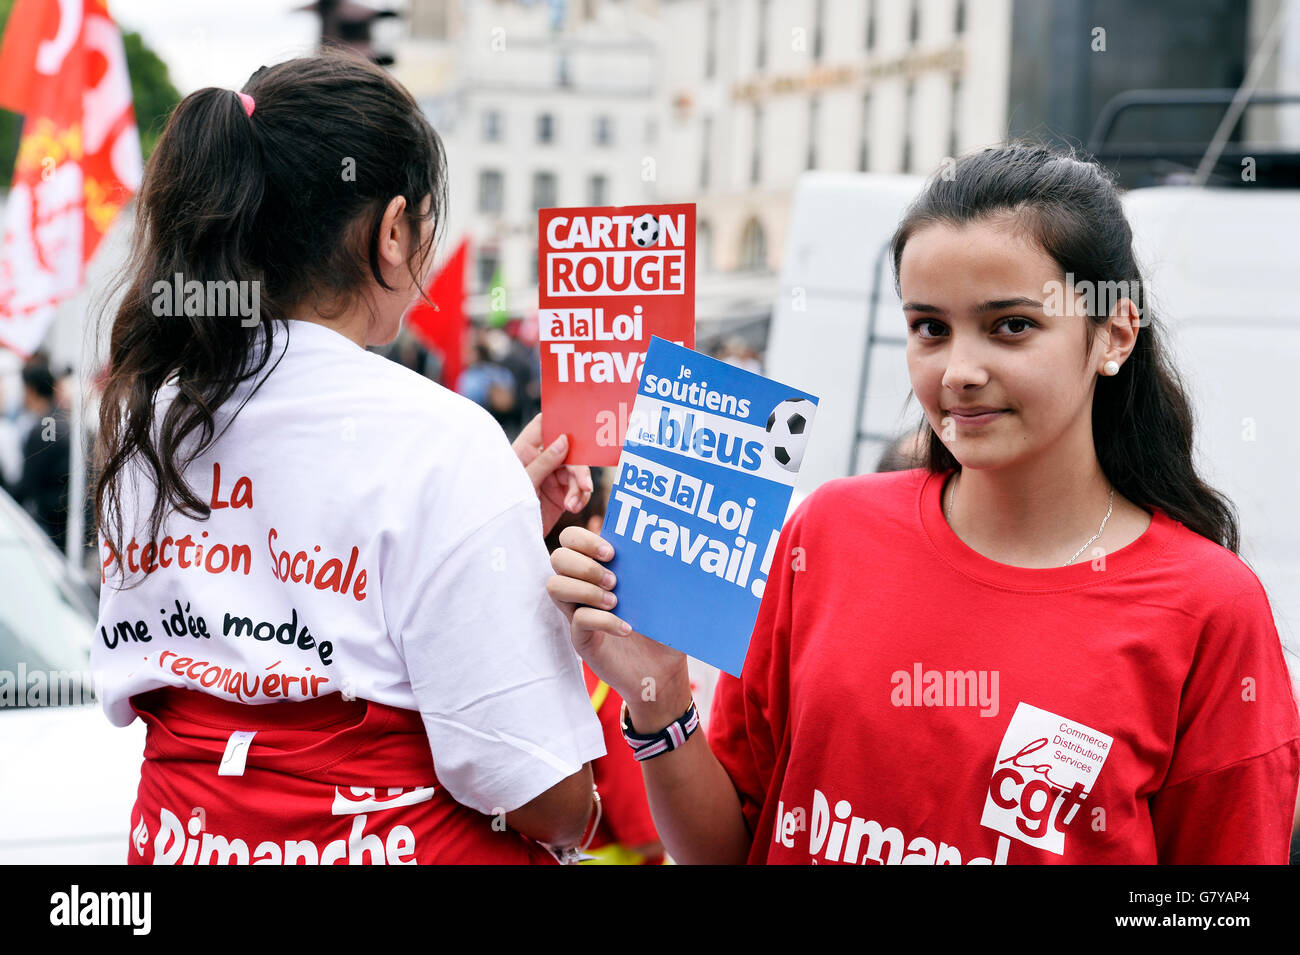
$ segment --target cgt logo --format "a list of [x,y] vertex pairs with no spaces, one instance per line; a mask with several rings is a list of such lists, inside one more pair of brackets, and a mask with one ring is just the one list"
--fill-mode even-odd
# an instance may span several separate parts
[[1064,855],[1064,834],[1093,788],[1113,744],[1113,738],[1088,727],[1020,701],[999,747],[980,824],[1040,849]]
[[[1037,779],[1027,782],[1017,769],[1008,767],[999,770],[993,776],[988,797],[999,808],[1016,812],[1015,826],[1025,836],[1035,839],[1045,836],[1050,822],[1061,834],[1066,831],[1086,793],[1082,783],[1076,781],[1068,793]],[[1027,753],[1023,751],[1012,758],[1023,757]]]

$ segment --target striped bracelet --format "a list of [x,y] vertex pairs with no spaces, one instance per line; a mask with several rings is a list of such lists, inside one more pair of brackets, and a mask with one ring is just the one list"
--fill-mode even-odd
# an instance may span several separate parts
[[626,699],[622,705],[621,724],[624,738],[633,751],[634,758],[639,761],[650,759],[680,747],[699,727],[699,717],[696,705],[692,698],[691,704],[682,716],[657,733],[651,734],[638,734],[632,730]]

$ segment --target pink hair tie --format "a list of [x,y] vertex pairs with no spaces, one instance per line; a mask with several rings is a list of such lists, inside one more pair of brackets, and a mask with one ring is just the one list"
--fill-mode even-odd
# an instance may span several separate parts
[[237,92],[246,113],[250,118],[253,114],[255,105],[254,99],[249,95],[242,92]]

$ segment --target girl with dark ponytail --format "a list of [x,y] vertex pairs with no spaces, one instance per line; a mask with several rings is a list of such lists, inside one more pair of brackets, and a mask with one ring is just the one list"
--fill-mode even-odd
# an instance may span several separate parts
[[447,201],[443,145],[407,91],[376,65],[340,52],[260,68],[240,92],[204,88],[185,98],[173,113],[145,172],[131,259],[113,321],[98,441],[96,503],[104,575],[93,661],[106,714],[118,726],[141,716],[149,729],[129,848],[131,862],[554,862],[546,847],[578,843],[594,808],[589,760],[605,752],[561,614],[546,597],[545,533],[564,505],[580,511],[592,486],[586,469],[564,467],[564,442],[542,451],[527,439],[512,449],[498,425],[475,404],[366,349],[395,338],[402,315],[423,287]]
[[[1300,776],[1300,719],[1266,593],[1237,553],[1239,535],[1231,503],[1202,480],[1194,467],[1192,416],[1145,293],[1117,188],[1100,166],[1045,147],[1015,142],[967,155],[931,179],[903,217],[893,238],[893,264],[908,334],[907,361],[914,394],[924,410],[928,455],[920,469],[831,480],[806,499],[784,527],[741,676],[720,678],[707,742],[697,733],[642,764],[655,820],[667,851],[680,861],[860,863],[1285,863]],[[691,711],[683,655],[633,632],[601,604],[609,545],[596,535],[570,527],[552,557],[551,595],[571,618],[573,642],[595,672],[627,700],[627,731],[653,735]],[[649,675],[660,689],[654,701],[642,701],[634,688]]]

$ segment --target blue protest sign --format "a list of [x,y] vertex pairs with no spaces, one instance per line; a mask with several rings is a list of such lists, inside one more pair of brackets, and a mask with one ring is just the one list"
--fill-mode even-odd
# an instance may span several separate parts
[[616,613],[637,631],[737,676],[740,672],[786,512],[816,411],[817,397],[653,336],[649,345],[601,533],[616,549],[609,566],[618,579]]

